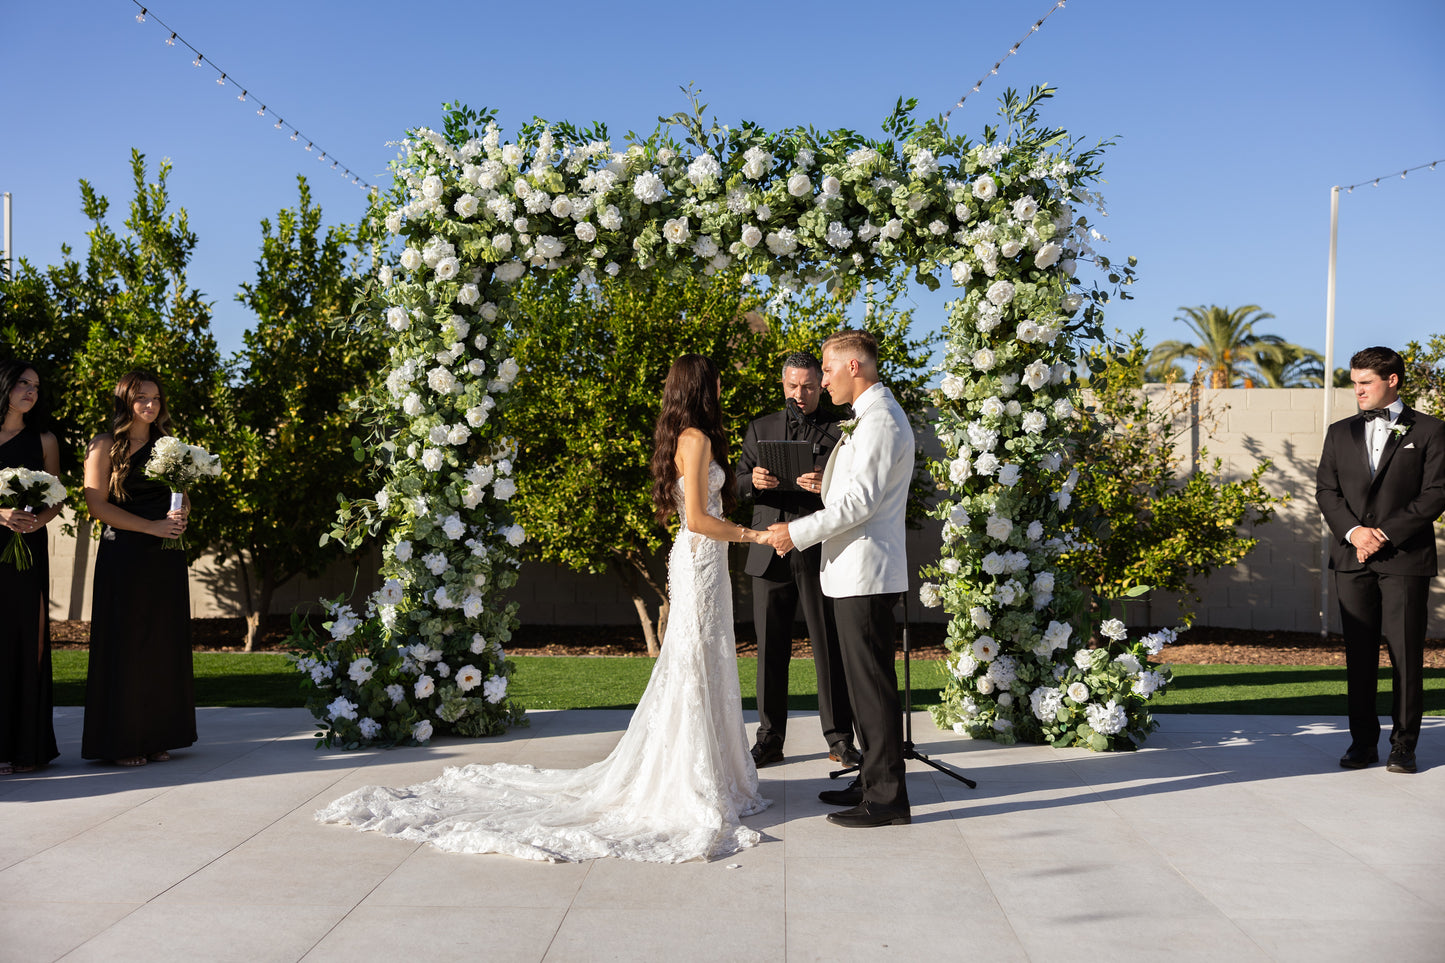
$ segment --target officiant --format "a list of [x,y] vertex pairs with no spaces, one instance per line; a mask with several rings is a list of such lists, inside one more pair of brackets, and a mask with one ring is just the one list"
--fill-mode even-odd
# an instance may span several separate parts
[[[788,674],[795,617],[800,605],[813,650],[821,726],[831,760],[852,766],[861,760],[853,739],[853,716],[842,668],[832,600],[824,596],[819,583],[822,545],[780,556],[767,544],[752,544],[744,570],[752,577],[754,620],[758,643],[757,687],[760,724],[752,754],[758,768],[782,760],[787,722]],[[735,471],[740,498],[753,498],[752,528],[763,529],[776,522],[788,522],[820,510],[822,471],[840,438],[839,415],[822,409],[821,364],[813,355],[799,351],[786,357],[781,370],[785,409],[750,422]],[[763,464],[787,464],[781,450],[790,448],[786,454],[808,456],[802,463],[794,462],[795,477],[778,477]],[[805,443],[768,449],[767,442]]]

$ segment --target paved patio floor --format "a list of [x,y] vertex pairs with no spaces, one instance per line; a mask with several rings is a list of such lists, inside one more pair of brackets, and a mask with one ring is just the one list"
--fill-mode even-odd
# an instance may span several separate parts
[[786,762],[761,772],[773,808],[748,822],[768,837],[762,846],[711,864],[653,865],[611,861],[552,865],[496,856],[465,856],[312,821],[315,808],[365,783],[404,785],[433,777],[443,766],[504,760],[571,768],[605,756],[627,723],[626,711],[536,712],[527,728],[486,741],[440,740],[428,748],[352,753],[317,751],[303,709],[202,709],[199,743],[170,762],[128,771],[78,760],[81,709],[56,710],[62,758],[41,773],[0,778],[0,960],[16,961],[643,960],[1228,960],[1445,961],[1445,717],[1427,718],[1417,776],[1339,769],[1336,760],[1348,741],[1341,718],[1167,714],[1145,751],[1114,755],[967,741],[915,715],[918,750],[977,779],[974,791],[918,763],[909,763],[912,826],[850,831],[827,823],[815,793],[830,786],[815,715],[792,717]]

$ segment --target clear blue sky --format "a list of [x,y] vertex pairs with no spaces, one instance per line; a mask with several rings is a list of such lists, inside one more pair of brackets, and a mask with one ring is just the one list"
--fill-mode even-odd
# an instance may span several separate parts
[[[0,142],[0,189],[15,195],[15,252],[39,265],[58,262],[62,242],[86,249],[77,182],[87,178],[112,201],[117,227],[130,196],[128,150],[174,161],[171,192],[200,238],[190,280],[214,301],[214,327],[223,349],[234,350],[252,320],[233,295],[255,272],[260,220],[296,202],[295,174],[305,173],[329,221],[354,221],[364,208],[360,191],[255,114],[257,96],[342,162],[374,181],[385,181],[395,142],[412,126],[438,125],[444,100],[498,108],[507,133],[529,117],[609,124],[615,140],[687,105],[678,86],[695,82],[722,123],[751,119],[771,128],[804,124],[875,132],[899,95],[918,97],[922,116],[944,112],[1048,9],[1047,0],[891,4],[740,2],[725,5],[654,2],[520,4],[161,0],[151,11],[252,90],[244,106],[182,47],[169,47],[155,19],[138,25],[131,0],[9,1],[0,17],[0,61],[6,93]],[[952,116],[951,129],[976,136],[991,121],[1003,87],[1049,82],[1060,89],[1044,118],[1090,140],[1118,138],[1106,161],[1109,255],[1140,258],[1136,300],[1115,306],[1109,325],[1145,331],[1149,342],[1188,335],[1174,318],[1180,305],[1256,303],[1277,316],[1259,329],[1323,350],[1329,189],[1445,157],[1445,4],[1437,0],[1195,0],[1071,0]],[[1341,198],[1337,358],[1360,346],[1443,334],[1439,226],[1445,216],[1444,165]],[[917,322],[936,327],[942,299],[918,298]]]

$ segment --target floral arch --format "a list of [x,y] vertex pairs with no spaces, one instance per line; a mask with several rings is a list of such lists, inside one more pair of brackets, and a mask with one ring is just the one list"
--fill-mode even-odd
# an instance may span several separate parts
[[522,720],[522,710],[505,692],[512,668],[502,649],[518,619],[501,594],[516,581],[522,533],[509,511],[516,444],[509,436],[507,392],[520,373],[509,356],[508,291],[525,274],[577,285],[637,272],[744,269],[767,279],[782,297],[806,284],[856,285],[909,271],[930,288],[951,282],[936,430],[947,456],[934,464],[944,548],[919,596],[949,611],[950,681],[938,720],[971,735],[1109,748],[1137,744],[1153,726],[1145,701],[1168,678],[1149,661],[1167,639],[1158,635],[1131,643],[1118,622],[1105,622],[1098,647],[1084,594],[1058,560],[1076,537],[1070,502],[1077,476],[1069,460],[1080,345],[1098,337],[1107,288],[1075,277],[1078,264],[1091,263],[1115,288],[1133,275],[1093,252],[1090,218],[1103,145],[1081,151],[1063,130],[1041,127],[1037,108],[1053,91],[1037,87],[1026,96],[1004,95],[1001,127],[988,127],[977,145],[932,120],[917,125],[903,100],[882,127],[889,138],[870,141],[853,132],[706,126],[697,104],[646,139],[614,152],[605,131],[535,120],[506,142],[491,115],[451,106],[444,133],[417,128],[402,145],[391,193],[378,198],[368,218],[379,242],[400,244],[400,257],[376,271],[366,323],[386,326],[392,364],[368,414],[386,483],[374,498],[344,506],[337,532],[354,543],[383,529],[382,586],[362,614],[334,604],[330,632],[298,666],[315,687],[311,703],[328,745],[426,741],[433,733],[492,734]]

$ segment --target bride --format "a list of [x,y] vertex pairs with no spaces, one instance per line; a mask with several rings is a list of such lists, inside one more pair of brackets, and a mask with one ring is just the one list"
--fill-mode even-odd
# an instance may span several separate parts
[[719,371],[708,358],[690,353],[677,359],[668,372],[655,433],[653,500],[660,523],[679,513],[681,526],[669,557],[670,618],[664,647],[625,734],[608,758],[579,770],[555,770],[505,764],[450,767],[436,780],[405,788],[364,787],[318,811],[317,819],[428,843],[444,850],[469,853],[498,852],[531,859],[566,861],[605,857],[662,862],[717,858],[757,844],[761,835],[739,821],[771,805],[760,793],[741,714],[726,543],[767,541],[767,533],[744,528],[721,517],[736,499],[722,426]]

